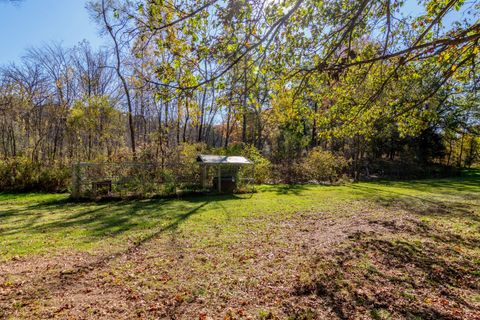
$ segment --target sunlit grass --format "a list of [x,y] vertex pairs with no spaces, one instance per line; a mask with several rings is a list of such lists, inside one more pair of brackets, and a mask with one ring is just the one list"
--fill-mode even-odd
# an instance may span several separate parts
[[[361,211],[367,209],[370,203],[385,206],[403,204],[406,208],[423,213],[423,220],[450,226],[454,230],[473,234],[478,230],[479,220],[480,177],[477,171],[472,171],[458,178],[392,182],[388,181],[332,186],[301,185],[291,186],[257,186],[257,193],[251,195],[217,196],[200,196],[181,199],[154,199],[112,202],[71,202],[66,194],[0,194],[0,254],[2,260],[30,254],[50,254],[66,250],[92,251],[99,250],[120,251],[131,244],[160,233],[182,232],[198,243],[227,243],[241,237],[242,231],[265,227],[268,223],[284,220],[300,212],[324,212],[334,215],[343,210]],[[450,211],[442,215],[428,214],[427,210]],[[218,237],[207,237],[212,233],[219,233]]]

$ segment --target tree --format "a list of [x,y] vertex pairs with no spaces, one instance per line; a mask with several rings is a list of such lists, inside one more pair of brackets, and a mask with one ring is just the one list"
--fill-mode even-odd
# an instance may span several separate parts
[[[197,146],[208,147],[213,152],[238,152],[248,145],[253,145],[276,166],[286,166],[281,172],[295,180],[295,168],[314,148],[348,161],[350,174],[356,179],[372,173],[395,172],[401,166],[407,168],[426,168],[433,165],[464,166],[474,165],[478,157],[478,67],[479,47],[478,4],[454,0],[421,0],[413,17],[406,16],[403,1],[395,0],[328,1],[292,0],[277,2],[254,0],[231,0],[224,2],[214,0],[158,1],[97,0],[90,3],[89,9],[112,46],[107,50],[93,50],[86,42],[69,49],[55,44],[30,49],[20,63],[0,68],[0,152],[4,159],[26,155],[31,161],[55,165],[85,160],[122,160],[127,157],[142,161],[158,161],[162,170],[171,170],[183,150],[196,150]],[[451,13],[462,12],[463,20]]]
[[[103,26],[105,31],[111,39],[113,46],[114,64],[112,68],[114,69],[122,85],[128,110],[128,122],[129,126],[132,155],[133,159],[136,160],[136,154],[135,131],[133,120],[133,105],[129,85],[125,73],[124,58],[121,56],[124,54],[123,50],[129,47],[128,35],[122,34],[122,30],[124,30],[129,23],[128,17],[121,16],[114,6],[116,3],[112,0],[102,0],[99,2],[91,2],[89,7],[94,16]],[[110,21],[115,19],[115,22]]]

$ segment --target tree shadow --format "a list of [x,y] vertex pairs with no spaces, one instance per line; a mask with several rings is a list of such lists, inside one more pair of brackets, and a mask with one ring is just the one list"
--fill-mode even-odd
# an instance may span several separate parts
[[[365,185],[352,185],[351,188],[366,194],[377,203],[384,207],[388,208],[397,207],[416,214],[424,216],[439,216],[460,218],[469,220],[476,223],[480,223],[480,216],[474,212],[473,206],[463,201],[451,200],[437,200],[430,198],[410,194],[388,189],[388,190]],[[469,200],[480,200],[480,194],[474,196],[474,198],[468,197]],[[450,189],[449,193],[451,194],[456,189]]]
[[[389,209],[399,208],[414,214],[398,219],[393,215],[395,211],[387,211],[386,216],[368,222],[379,226],[369,233],[361,232],[354,235],[340,247],[324,255],[313,257],[308,273],[311,280],[300,282],[296,289],[296,295],[307,295],[314,294],[331,306],[334,313],[341,319],[360,318],[366,310],[379,319],[379,311],[386,312],[389,318],[456,319],[468,318],[478,313],[478,307],[467,298],[480,290],[480,275],[478,271],[478,251],[480,247],[480,240],[476,233],[458,231],[454,228],[444,226],[443,222],[469,226],[471,230],[479,230],[480,218],[474,202],[480,200],[479,175],[459,178],[403,182],[387,182],[383,184],[393,188],[381,188],[378,182],[372,183],[353,184],[349,186],[363,197]],[[443,221],[439,224],[422,222],[419,217],[437,218],[432,221]],[[459,313],[455,314],[445,306],[454,306]],[[431,197],[415,191],[425,191],[436,195]]]
[[459,176],[447,178],[435,179],[423,179],[402,181],[394,180],[379,180],[374,183],[387,186],[412,189],[420,191],[432,191],[436,193],[450,193],[454,190],[466,193],[474,193],[478,195],[480,192],[480,170],[474,170],[472,169]]
[[[182,198],[181,200],[160,198],[156,199],[121,201],[76,202],[63,199],[54,201],[47,201],[24,207],[4,210],[0,210],[0,217],[4,225],[0,230],[0,235],[12,235],[18,233],[48,233],[76,229],[84,230],[86,235],[84,241],[88,242],[100,238],[110,236],[116,236],[131,230],[148,230],[159,225],[170,225],[173,221],[177,221],[171,228],[190,216],[192,210],[199,210],[209,203],[231,200],[241,200],[242,198],[235,195],[207,195]],[[66,214],[67,210],[72,212]]]
[[[467,251],[456,250],[465,243],[463,238],[453,237],[446,231],[434,228],[413,220],[409,220],[396,223],[386,222],[387,234],[358,232],[342,246],[324,256],[315,256],[307,270],[310,275],[309,281],[299,282],[295,289],[295,295],[315,295],[327,303],[340,319],[351,319],[359,317],[367,310],[374,314],[380,310],[389,311],[389,318],[462,319],[462,314],[475,314],[477,307],[467,300],[464,294],[477,292],[480,288],[478,266]],[[456,306],[456,310],[463,311],[456,316],[445,309],[445,305]],[[480,248],[480,244],[478,240],[470,245],[475,249]],[[442,301],[435,304],[428,301]],[[422,239],[417,242],[411,239]],[[381,221],[371,221],[376,224]]]
[[299,195],[313,186],[314,185],[296,184],[291,185],[285,184],[280,184],[278,185],[270,185],[268,190],[274,192],[278,195]]
[[[21,296],[16,298],[23,299],[22,304],[27,305],[36,301],[41,298],[44,298],[45,293],[53,294],[63,291],[68,287],[73,285],[88,274],[96,272],[100,269],[108,267],[109,263],[121,257],[130,258],[132,254],[139,250],[143,246],[159,237],[166,232],[174,232],[178,227],[192,216],[197,213],[209,203],[209,201],[201,201],[198,199],[190,210],[177,214],[169,223],[164,226],[157,227],[153,231],[139,239],[125,249],[110,253],[104,254],[99,257],[80,264],[76,264],[74,270],[66,270],[69,272],[51,273],[47,282],[44,277],[36,278],[34,283],[27,289],[25,289]],[[133,212],[139,208],[145,208],[145,206],[136,203],[129,212]],[[147,205],[152,205],[159,204],[157,200]]]

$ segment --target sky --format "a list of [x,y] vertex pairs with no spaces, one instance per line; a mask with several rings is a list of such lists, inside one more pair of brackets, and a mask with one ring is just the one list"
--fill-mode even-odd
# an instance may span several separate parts
[[99,47],[104,43],[104,39],[100,37],[96,23],[91,20],[85,7],[87,0],[25,0],[16,4],[0,1],[0,65],[19,61],[20,57],[25,54],[25,50],[31,47],[37,47],[43,44],[54,42],[61,42],[67,47],[73,46],[85,39],[90,42],[93,47]]
[[[105,41],[99,34],[97,24],[91,20],[85,7],[87,0],[23,0],[16,4],[0,0],[0,66],[13,62],[18,62],[28,48],[36,47],[53,42],[60,42],[67,47],[72,47],[85,39],[95,48],[101,46]],[[407,0],[404,9],[406,14],[418,12],[417,0]],[[460,13],[452,12],[446,19],[448,23]]]

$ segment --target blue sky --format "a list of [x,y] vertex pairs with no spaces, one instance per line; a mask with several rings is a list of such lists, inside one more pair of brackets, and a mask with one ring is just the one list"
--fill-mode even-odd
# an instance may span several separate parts
[[12,62],[18,61],[21,56],[25,54],[25,49],[33,46],[37,46],[54,41],[62,42],[66,46],[72,46],[86,39],[95,47],[101,46],[104,41],[99,35],[97,26],[90,18],[85,8],[86,0],[25,0],[17,4],[12,5],[11,3],[0,1],[0,65]]
[[[73,46],[85,39],[89,41],[93,47],[100,47],[105,40],[100,37],[96,23],[91,20],[85,7],[87,0],[24,0],[17,4],[12,4],[7,1],[0,1],[0,66],[12,62],[18,61],[27,48],[40,46],[45,43],[51,43],[52,41],[61,42],[68,47]],[[419,10],[416,0],[407,0],[404,9],[404,13],[413,13]],[[445,19],[447,24],[459,17],[460,13],[452,12]]]

